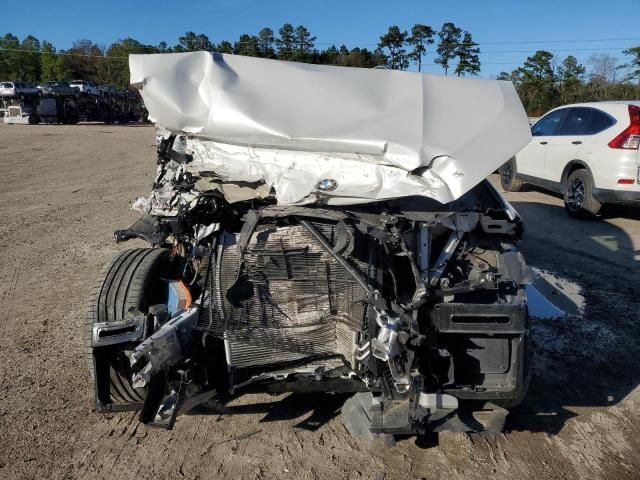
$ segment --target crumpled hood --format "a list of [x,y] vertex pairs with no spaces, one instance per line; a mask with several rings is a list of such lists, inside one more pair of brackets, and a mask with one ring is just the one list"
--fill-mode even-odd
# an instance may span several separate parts
[[188,135],[188,147],[195,155],[191,171],[214,170],[224,181],[239,182],[261,180],[274,188],[279,203],[310,203],[322,198],[326,203],[347,204],[411,195],[424,195],[445,203],[457,199],[489,175],[526,145],[531,138],[527,116],[511,82],[470,79],[377,69],[364,69],[314,65],[204,52],[173,54],[130,55],[131,83],[140,89],[151,119],[163,128]]

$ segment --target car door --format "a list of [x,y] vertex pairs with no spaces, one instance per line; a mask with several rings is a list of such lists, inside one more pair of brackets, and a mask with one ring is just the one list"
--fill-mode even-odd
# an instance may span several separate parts
[[565,166],[571,161],[580,159],[580,153],[585,143],[589,143],[589,138],[593,109],[586,107],[571,107],[567,112],[555,134],[548,141],[545,165],[544,179],[557,183],[559,188]]
[[545,159],[550,138],[554,135],[562,121],[566,113],[567,109],[557,109],[547,114],[532,126],[532,140],[527,146],[516,155],[516,166],[518,174],[538,178],[544,178],[545,166]]

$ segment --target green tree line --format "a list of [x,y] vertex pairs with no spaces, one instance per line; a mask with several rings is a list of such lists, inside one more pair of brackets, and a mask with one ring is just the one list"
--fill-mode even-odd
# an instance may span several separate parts
[[[480,49],[470,33],[450,22],[445,22],[439,30],[424,24],[416,24],[408,31],[394,24],[382,35],[374,49],[333,45],[325,49],[317,49],[315,36],[303,25],[284,24],[275,32],[270,28],[262,28],[257,35],[243,34],[235,41],[212,42],[205,33],[186,32],[173,47],[163,41],[156,45],[149,45],[132,38],[118,40],[107,47],[86,39],[76,40],[69,49],[57,49],[51,42],[41,41],[30,34],[21,40],[10,32],[0,37],[0,80],[22,80],[32,82],[51,80],[85,79],[98,84],[113,84],[125,89],[129,84],[128,55],[134,53],[163,53],[197,51],[201,50],[309,63],[367,68],[382,66],[392,69],[406,70],[413,64],[420,72],[430,55],[432,64],[439,65],[445,74],[466,75],[477,75],[481,72]],[[574,102],[616,99],[640,99],[640,45],[623,51],[626,63],[619,63],[618,59],[607,54],[593,54],[584,67],[573,55],[559,61],[551,52],[539,51],[527,58],[523,65],[512,72],[500,72],[498,79],[513,81],[529,114],[537,115],[557,105]]]
[[573,103],[612,100],[640,100],[640,46],[627,49],[622,52],[628,61],[620,64],[616,57],[605,53],[598,53],[591,55],[584,66],[572,54],[559,61],[551,52],[540,50],[525,60],[524,64],[511,72],[501,72],[496,78],[512,81],[516,87],[527,112],[533,116],[538,116],[551,109],[564,104]]
[[316,39],[306,26],[286,23],[275,32],[270,28],[262,28],[257,35],[243,34],[234,42],[226,40],[214,44],[204,33],[187,32],[179,38],[176,45],[170,46],[164,41],[156,45],[148,45],[132,38],[126,38],[115,42],[107,47],[86,39],[74,41],[70,49],[58,49],[49,41],[41,41],[30,35],[21,40],[10,32],[0,37],[0,79],[11,80],[16,79],[33,82],[79,78],[99,83],[109,83],[125,88],[128,84],[128,65],[127,56],[132,53],[163,53],[197,51],[201,50],[309,63],[369,68],[377,66],[385,66],[392,69],[405,70],[413,63],[420,72],[428,53],[436,56],[433,61],[442,66],[446,74],[455,62],[454,73],[458,75],[476,75],[480,72],[479,47],[473,42],[471,34],[450,23],[445,23],[439,32],[429,25],[417,24],[408,31],[392,25],[381,37],[376,48],[372,49],[332,45],[325,49],[317,49]]

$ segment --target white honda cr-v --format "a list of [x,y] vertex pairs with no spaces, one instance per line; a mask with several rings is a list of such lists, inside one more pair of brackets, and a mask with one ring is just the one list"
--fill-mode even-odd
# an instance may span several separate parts
[[603,102],[568,105],[551,110],[532,126],[532,141],[512,159],[500,168],[502,187],[508,191],[518,191],[525,182],[563,194],[565,207],[570,216],[586,218],[597,214],[603,204],[640,204],[640,102],[625,101],[621,102]]

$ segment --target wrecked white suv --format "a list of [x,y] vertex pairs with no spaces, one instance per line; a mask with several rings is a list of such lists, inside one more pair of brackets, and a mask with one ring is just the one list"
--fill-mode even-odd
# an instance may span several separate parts
[[144,238],[152,247],[124,250],[103,270],[88,308],[87,342],[99,411],[139,410],[142,423],[172,428],[177,415],[205,404],[212,409],[246,392],[331,392],[351,394],[342,411],[343,421],[352,433],[391,435],[447,430],[501,430],[508,410],[524,397],[530,374],[526,286],[531,274],[516,246],[524,228],[518,214],[485,179],[531,140],[526,114],[511,83],[463,79],[394,71],[329,67],[200,52],[130,56],[131,77],[158,128],[158,170],[151,195],[132,204],[144,215],[128,229],[115,232],[117,241]]

